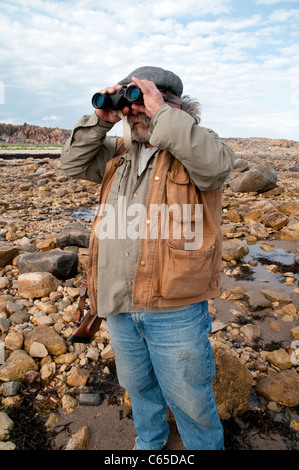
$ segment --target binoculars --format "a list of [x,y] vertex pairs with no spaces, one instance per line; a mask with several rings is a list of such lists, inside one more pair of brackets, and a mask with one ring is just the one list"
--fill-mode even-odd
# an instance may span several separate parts
[[139,87],[135,85],[128,86],[124,86],[120,89],[115,91],[116,92],[112,94],[104,93],[95,93],[92,98],[92,106],[97,109],[112,110],[122,110],[126,105],[130,107],[133,103],[136,104],[143,104],[143,96],[141,91]]

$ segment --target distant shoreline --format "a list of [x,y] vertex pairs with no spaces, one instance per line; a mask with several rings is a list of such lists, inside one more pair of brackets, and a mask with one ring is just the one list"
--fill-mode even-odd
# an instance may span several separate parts
[[58,158],[60,157],[62,148],[58,148],[58,149],[49,150],[51,149],[22,150],[11,150],[7,149],[3,150],[0,150],[0,159],[24,159],[32,157],[51,158]]

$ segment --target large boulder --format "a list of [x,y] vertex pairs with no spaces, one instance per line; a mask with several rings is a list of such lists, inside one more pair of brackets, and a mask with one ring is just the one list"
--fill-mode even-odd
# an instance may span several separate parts
[[253,377],[240,359],[237,354],[232,351],[229,347],[222,343],[215,341],[211,341],[212,345],[215,364],[217,376],[213,381],[213,388],[218,411],[221,419],[226,420],[230,418],[244,413],[247,409],[249,399],[252,391]]
[[18,280],[18,292],[21,297],[29,299],[47,297],[51,292],[56,291],[58,287],[62,284],[57,278],[50,273],[44,272],[34,272],[32,273],[24,273],[19,275]]
[[299,375],[296,371],[292,370],[285,370],[269,376],[263,380],[259,381],[256,387],[256,392],[264,397],[269,401],[273,401],[281,405],[291,407],[295,407],[299,405]]
[[230,239],[228,240],[224,240],[223,242],[222,257],[225,261],[237,260],[241,258],[249,253],[249,249],[246,244],[244,244],[241,240],[235,239]]
[[16,350],[11,353],[9,357],[0,367],[0,380],[5,382],[16,381],[21,380],[26,372],[30,370],[38,371],[38,366],[34,359],[27,354],[24,350]]
[[56,236],[56,246],[62,248],[69,246],[76,246],[88,248],[89,244],[90,235],[90,231],[85,228],[87,227],[78,222],[74,222],[76,223],[67,224],[60,233]]
[[55,332],[52,327],[44,326],[38,326],[25,335],[24,349],[29,355],[32,344],[36,342],[41,344],[45,346],[48,351],[50,355],[58,355],[66,353],[67,349],[66,343],[62,336]]
[[246,223],[252,220],[263,224],[264,226],[273,228],[275,230],[279,230],[287,224],[289,220],[288,216],[287,216],[276,209],[276,207],[269,201],[262,200],[258,200],[250,203],[251,204],[245,204],[239,207],[239,212]]
[[50,273],[57,278],[65,280],[75,276],[77,274],[78,260],[78,254],[72,251],[64,251],[59,248],[48,251],[32,253],[26,253],[19,256],[17,264],[21,274],[31,272],[46,272]]
[[230,185],[231,189],[235,192],[263,192],[273,188],[277,186],[277,175],[273,167],[267,163],[261,163],[252,167],[235,178],[230,181]]

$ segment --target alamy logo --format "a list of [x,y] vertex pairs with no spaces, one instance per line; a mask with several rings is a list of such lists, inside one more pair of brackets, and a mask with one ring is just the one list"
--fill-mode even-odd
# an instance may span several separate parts
[[109,239],[124,239],[128,238],[132,240],[141,239],[160,239],[184,240],[184,250],[195,250],[201,248],[203,241],[203,208],[202,204],[196,204],[192,206],[184,203],[182,208],[179,204],[173,204],[169,206],[166,204],[151,204],[148,211],[144,205],[140,204],[133,204],[127,205],[126,196],[119,196],[117,200],[116,207],[109,203],[100,205],[98,209],[97,215],[100,219],[96,227],[96,235],[100,240]]

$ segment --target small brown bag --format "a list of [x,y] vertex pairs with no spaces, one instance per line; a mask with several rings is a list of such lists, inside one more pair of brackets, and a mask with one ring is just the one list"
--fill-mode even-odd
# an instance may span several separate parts
[[80,296],[78,306],[76,313],[76,318],[77,328],[73,332],[67,339],[68,342],[73,343],[89,343],[93,337],[100,327],[102,320],[97,314],[93,315],[90,308],[84,316],[84,308],[87,295],[87,276],[85,272],[84,278],[81,285],[80,292]]

